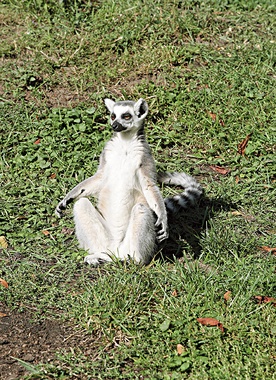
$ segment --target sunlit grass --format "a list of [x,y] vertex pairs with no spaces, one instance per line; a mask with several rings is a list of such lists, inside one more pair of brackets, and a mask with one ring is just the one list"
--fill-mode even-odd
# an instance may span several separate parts
[[[273,5],[268,1],[233,2],[227,5],[214,2],[136,1],[106,2],[83,1],[61,2],[28,1],[20,3],[6,0],[1,6],[1,32],[3,39],[1,50],[1,84],[0,235],[7,239],[8,248],[0,251],[0,274],[9,284],[9,291],[0,291],[0,301],[13,311],[33,310],[34,318],[60,318],[71,321],[78,328],[84,328],[96,338],[89,358],[77,347],[63,347],[55,365],[38,365],[39,378],[156,379],[275,379],[275,304],[256,304],[254,295],[275,296],[275,254],[261,250],[262,246],[275,247],[275,70],[274,63],[275,46]],[[72,231],[73,225],[70,207],[64,219],[57,220],[53,212],[59,200],[77,183],[95,172],[103,145],[111,137],[103,101],[104,97],[137,99],[146,98],[150,108],[146,132],[159,169],[175,171],[183,170],[196,175],[205,189],[205,197],[197,208],[177,220],[171,234],[174,240],[166,246],[171,256],[177,250],[179,258],[168,261],[157,258],[147,267],[116,263],[98,268],[86,268],[82,262],[84,252],[79,250]],[[196,319],[201,317],[217,318],[226,330],[200,325]],[[243,156],[238,151],[238,145],[251,134]],[[223,295],[231,291],[231,298],[226,302]],[[183,347],[182,355],[177,352],[177,344]],[[174,190],[163,188],[165,196]]]

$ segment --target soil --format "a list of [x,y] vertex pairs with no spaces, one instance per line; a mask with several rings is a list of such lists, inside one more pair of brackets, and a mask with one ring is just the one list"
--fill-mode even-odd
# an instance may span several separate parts
[[69,352],[78,348],[85,355],[93,359],[93,353],[90,347],[95,347],[95,337],[85,331],[77,330],[76,328],[57,320],[45,320],[33,322],[33,318],[32,313],[28,312],[17,313],[4,310],[0,302],[1,315],[6,314],[6,316],[0,317],[0,380],[9,380],[22,379],[24,375],[30,374],[27,370],[19,361],[19,359],[30,365],[41,364],[55,364],[58,352]]

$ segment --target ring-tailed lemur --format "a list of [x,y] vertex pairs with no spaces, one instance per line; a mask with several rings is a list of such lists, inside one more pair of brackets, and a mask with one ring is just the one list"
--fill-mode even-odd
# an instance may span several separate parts
[[[81,248],[87,250],[89,255],[85,257],[85,262],[96,266],[102,261],[110,261],[115,257],[121,260],[131,258],[138,263],[147,264],[151,259],[155,251],[156,244],[168,238],[167,210],[174,210],[194,203],[202,195],[202,188],[194,178],[184,173],[161,173],[157,175],[155,165],[150,148],[145,138],[144,127],[144,122],[148,112],[148,106],[145,100],[115,102],[110,99],[105,99],[105,104],[110,112],[110,120],[114,135],[106,145],[100,157],[100,162],[96,174],[82,182],[72,189],[58,205],[55,213],[60,217],[67,205],[75,199],[78,199],[73,210],[77,237]],[[157,180],[162,183],[182,186],[185,190],[180,194],[164,200],[157,186]],[[91,195],[96,196],[98,200],[96,207],[86,198]]]

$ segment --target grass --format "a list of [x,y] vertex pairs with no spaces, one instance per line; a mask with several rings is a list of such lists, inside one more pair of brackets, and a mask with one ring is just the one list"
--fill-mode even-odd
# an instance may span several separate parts
[[[262,251],[260,247],[275,247],[275,142],[275,6],[272,1],[154,1],[71,1],[65,2],[29,0],[20,3],[6,0],[1,5],[1,85],[0,236],[5,236],[9,247],[0,251],[0,277],[9,282],[9,289],[0,288],[0,304],[23,314],[31,309],[34,320],[56,318],[87,330],[96,339],[89,355],[77,347],[62,347],[54,364],[39,363],[26,378],[94,379],[275,379],[275,303],[255,304],[254,296],[275,296],[275,253]],[[71,231],[73,225],[71,213],[61,220],[55,219],[54,210],[59,200],[77,183],[95,172],[101,150],[111,134],[102,100],[104,97],[137,99],[142,96],[149,102],[150,112],[147,125],[147,134],[158,168],[177,171],[184,170],[196,176],[205,188],[205,196],[198,208],[186,217],[185,237],[178,226],[173,232],[181,258],[171,261],[155,260],[147,267],[115,263],[98,268],[87,268],[82,263],[84,252],[79,250]],[[225,328],[224,334],[216,327],[201,326],[197,321],[200,316],[217,318]],[[251,133],[244,155],[238,153],[237,146]],[[232,291],[230,300],[224,301],[225,291]],[[163,188],[164,196],[174,190]],[[181,345],[182,354],[177,351],[177,345]]]

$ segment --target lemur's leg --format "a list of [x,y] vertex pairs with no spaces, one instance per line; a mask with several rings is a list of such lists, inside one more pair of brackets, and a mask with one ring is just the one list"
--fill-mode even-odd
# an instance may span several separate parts
[[128,257],[132,258],[135,262],[143,264],[147,264],[151,259],[153,255],[155,246],[156,235],[155,226],[155,218],[153,212],[145,205],[141,203],[137,203],[133,208],[131,214],[129,223],[124,240],[119,247],[118,252],[118,259],[127,259]]
[[101,260],[108,261],[112,260],[110,256],[106,253],[111,240],[111,236],[108,228],[104,219],[92,204],[87,198],[80,198],[75,204],[73,209],[76,232],[77,237],[81,248],[87,250],[90,254],[85,257],[85,262],[94,265],[98,265]]

